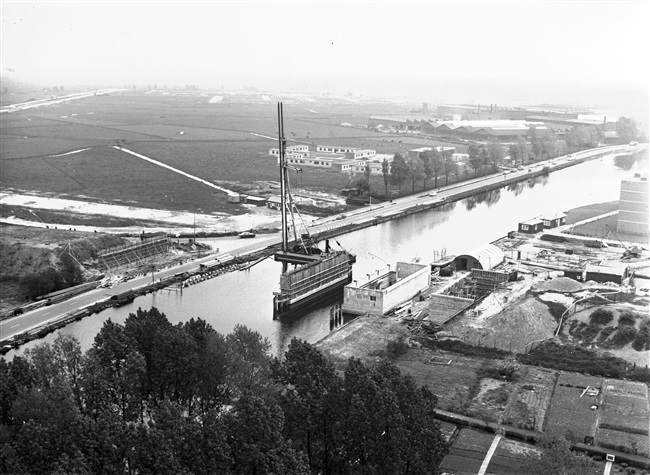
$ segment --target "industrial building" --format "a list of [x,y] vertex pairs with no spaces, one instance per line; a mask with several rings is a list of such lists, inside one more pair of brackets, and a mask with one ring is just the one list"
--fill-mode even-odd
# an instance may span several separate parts
[[486,270],[490,270],[504,262],[505,258],[502,250],[493,244],[487,244],[467,254],[462,254],[454,258],[453,267],[458,271],[469,271],[473,269]]

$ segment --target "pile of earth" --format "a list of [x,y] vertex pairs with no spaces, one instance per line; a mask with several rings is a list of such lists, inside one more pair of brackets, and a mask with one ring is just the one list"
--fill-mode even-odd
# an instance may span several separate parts
[[557,322],[550,312],[547,305],[533,297],[529,296],[506,308],[497,314],[482,320],[481,325],[465,325],[460,328],[454,328],[454,333],[459,334],[464,341],[471,344],[487,346],[520,353],[524,352],[530,343],[553,337],[557,326]]
[[550,280],[541,281],[533,286],[533,291],[544,292],[552,292],[563,293],[567,292],[571,293],[583,290],[583,285],[575,280],[563,276],[557,277]]
[[[41,273],[49,267],[57,267],[61,253],[69,249],[73,255],[82,265],[91,263],[96,259],[97,251],[126,244],[127,240],[118,236],[107,234],[78,232],[65,230],[34,228],[20,226],[2,225],[0,236],[0,309],[4,310],[21,304],[24,299],[19,290],[19,280],[26,275]],[[88,276],[93,274],[91,270],[82,267]]]

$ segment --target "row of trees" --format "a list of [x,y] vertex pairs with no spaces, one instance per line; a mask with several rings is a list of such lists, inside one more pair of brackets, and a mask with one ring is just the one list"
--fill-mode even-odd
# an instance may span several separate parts
[[458,174],[458,164],[454,162],[450,151],[440,151],[434,150],[419,153],[417,157],[405,157],[398,153],[395,154],[391,165],[386,159],[382,164],[382,172],[386,196],[388,193],[388,184],[396,185],[401,193],[402,186],[406,183],[410,183],[413,194],[417,183],[422,182],[425,190],[429,181],[433,180],[434,184],[434,189],[438,187],[438,178],[444,176],[446,185],[448,184],[450,175]]
[[88,351],[83,353],[74,337],[59,335],[53,344],[41,344],[8,362],[0,359],[0,471],[4,473],[57,474],[123,473],[136,474],[272,474],[355,474],[359,473],[414,474],[434,473],[447,449],[433,415],[438,398],[389,363],[372,368],[352,358],[340,373],[315,347],[294,338],[282,360],[270,357],[268,340],[240,325],[229,335],[220,335],[201,319],[173,325],[155,308],[129,315],[123,326],[107,320]]

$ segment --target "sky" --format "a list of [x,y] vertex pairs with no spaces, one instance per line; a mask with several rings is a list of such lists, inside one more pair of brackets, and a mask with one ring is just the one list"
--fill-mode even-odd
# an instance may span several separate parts
[[[648,96],[650,50],[650,1],[452,1],[349,1],[183,2],[30,2],[1,1],[1,59],[3,76],[13,75],[25,80],[66,84],[71,82],[114,85],[133,84],[197,84],[204,87],[235,87],[245,85],[261,88],[290,88],[376,94],[442,96],[446,95],[491,96],[493,90],[509,91],[515,100],[525,100],[531,90],[560,89],[568,84],[577,98],[604,93],[632,102],[638,94]],[[565,88],[559,100],[571,99]]]

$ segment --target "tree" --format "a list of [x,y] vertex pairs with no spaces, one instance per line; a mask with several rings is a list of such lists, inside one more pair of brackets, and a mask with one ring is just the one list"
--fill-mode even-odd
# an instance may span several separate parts
[[52,267],[50,267],[39,273],[24,275],[19,281],[19,286],[22,293],[29,299],[34,299],[39,296],[47,294],[61,289],[65,287],[64,281],[60,273]]
[[434,148],[430,155],[430,165],[432,173],[434,180],[434,188],[438,188],[438,177],[442,171],[443,167],[443,163],[441,155],[439,151]]
[[261,475],[282,474],[308,475],[310,473],[304,457],[289,445],[282,436],[282,430],[284,423],[284,416],[280,407],[261,398],[245,392],[235,403],[232,410],[224,416],[224,422],[228,436],[233,464],[233,472],[239,474],[257,474]]
[[445,176],[446,184],[447,186],[449,183],[449,175],[453,173],[458,173],[458,167],[456,163],[452,159],[451,154],[444,150],[442,154],[443,158],[443,172]]
[[272,359],[269,354],[271,345],[267,338],[262,337],[259,333],[251,330],[245,326],[238,324],[225,338],[228,348],[231,385],[235,395],[240,394],[246,391],[261,394],[265,391],[269,384]]
[[520,149],[517,143],[511,143],[508,149],[510,158],[513,164],[517,163],[520,157]]
[[616,124],[616,130],[618,134],[620,143],[628,143],[632,141],[638,140],[639,136],[639,131],[637,122],[633,119],[625,117],[620,117]]
[[408,176],[411,182],[412,186],[412,193],[415,193],[415,185],[418,181],[422,180],[425,176],[424,169],[424,165],[422,161],[419,157],[409,157],[407,160],[408,172]]
[[390,165],[387,159],[388,158],[384,158],[382,162],[382,173],[385,189],[385,197],[389,196],[388,195],[388,185],[391,178],[390,173]]
[[497,171],[503,159],[503,155],[504,151],[503,146],[494,140],[490,140],[487,145],[487,150],[490,164],[493,172]]
[[478,169],[481,167],[480,149],[479,145],[475,143],[471,143],[468,148],[469,160],[470,165],[474,171],[474,174],[476,177]]
[[391,180],[393,184],[397,185],[401,194],[401,187],[404,182],[409,176],[409,168],[404,158],[400,153],[395,153],[393,160],[391,174]]
[[490,159],[488,150],[485,145],[481,145],[479,151],[478,160],[479,158],[480,167],[482,168],[486,167],[489,163],[489,159]]
[[434,177],[434,172],[431,155],[432,155],[430,151],[426,151],[419,154],[420,160],[422,161],[424,174],[423,185],[426,190],[427,181]]
[[61,255],[59,259],[60,262],[61,274],[64,284],[69,287],[81,284],[84,280],[82,271],[79,265],[70,252],[66,250]]
[[518,156],[520,161],[522,165],[529,161],[530,154],[531,152],[531,148],[530,144],[526,142],[523,138],[519,138],[517,144],[519,152]]
[[567,440],[562,438],[543,435],[540,443],[541,453],[537,454],[530,454],[526,457],[522,470],[523,473],[534,473],[540,475],[586,475],[592,472],[595,467],[595,463],[589,456],[576,454],[571,451],[571,443]]
[[294,443],[295,447],[306,454],[309,465],[313,472],[332,473],[335,467],[341,465],[334,456],[337,452],[337,434],[335,430],[340,419],[340,405],[341,383],[331,362],[327,360],[323,354],[307,342],[294,338],[290,343],[283,361],[276,360],[273,366],[273,378],[286,388],[280,401],[286,415],[285,433]]

